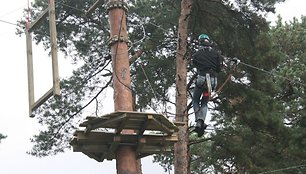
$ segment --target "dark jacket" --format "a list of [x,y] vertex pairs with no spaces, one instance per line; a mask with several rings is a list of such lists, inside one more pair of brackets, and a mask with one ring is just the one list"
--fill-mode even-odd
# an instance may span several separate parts
[[221,59],[221,55],[218,53],[219,52],[211,47],[203,47],[195,53],[192,57],[193,64],[194,64],[197,69],[199,75],[205,76],[206,73],[210,73],[211,75],[216,76],[221,70],[221,63],[220,65]]

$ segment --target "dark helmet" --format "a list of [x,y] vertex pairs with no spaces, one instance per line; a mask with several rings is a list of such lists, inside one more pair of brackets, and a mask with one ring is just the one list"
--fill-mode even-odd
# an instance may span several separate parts
[[200,36],[199,34],[198,40],[200,45],[205,46],[209,46],[211,42],[210,43],[210,39],[208,35],[206,34],[201,34]]

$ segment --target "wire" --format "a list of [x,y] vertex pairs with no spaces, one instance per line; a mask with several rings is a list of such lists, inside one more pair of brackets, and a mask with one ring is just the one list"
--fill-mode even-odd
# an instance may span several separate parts
[[282,78],[291,82],[296,83],[305,87],[306,87],[306,84],[300,83],[302,82],[294,81],[294,80],[284,76],[279,75],[263,69],[261,68],[255,67],[257,66],[250,65],[246,63],[242,62],[239,63],[241,64],[251,68],[255,69],[259,71],[261,71],[265,73],[273,76],[277,76]]
[[[142,65],[142,63],[139,63],[142,70],[147,81],[148,81],[151,91],[152,92],[154,97],[156,101],[158,101],[156,93],[153,88],[149,79]],[[161,111],[162,111],[162,109],[160,105],[158,105]],[[152,106],[151,108],[154,110]]]
[[0,19],[0,23],[1,22],[12,25],[17,26],[19,26],[17,24],[3,20]]
[[304,165],[293,166],[279,169],[269,171],[258,173],[259,174],[266,174],[273,173],[277,172],[284,171],[292,169],[301,168],[306,167],[306,164],[302,164]]
[[112,78],[110,78],[110,79],[104,87],[102,87],[102,88],[88,103],[83,106],[77,111],[73,114],[68,117],[68,119],[67,119],[63,122],[62,122],[57,131],[51,138],[48,142],[47,144],[51,143],[49,142],[52,142],[62,129],[72,118],[78,114],[84,109],[92,103],[103,91],[105,89],[108,87],[112,80]]

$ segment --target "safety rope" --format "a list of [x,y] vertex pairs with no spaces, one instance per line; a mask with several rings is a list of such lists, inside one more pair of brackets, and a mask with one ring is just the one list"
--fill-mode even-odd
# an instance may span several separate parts
[[226,84],[227,83],[228,83],[232,76],[232,73],[230,73],[227,78],[223,83],[218,89],[217,91],[210,96],[210,100],[214,99],[217,95],[219,95]]
[[[139,63],[141,68],[143,72],[147,82],[148,82],[150,89],[156,101],[158,101],[156,93],[152,86],[150,81],[144,68],[143,67],[142,62]],[[162,109],[160,105],[158,105],[159,108],[162,112]],[[157,113],[157,112],[152,106],[151,108]]]

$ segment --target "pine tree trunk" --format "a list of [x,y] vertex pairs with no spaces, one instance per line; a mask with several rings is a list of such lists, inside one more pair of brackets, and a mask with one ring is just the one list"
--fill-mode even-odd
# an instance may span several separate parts
[[188,126],[187,103],[187,93],[186,89],[187,83],[187,58],[186,60],[187,47],[188,27],[189,15],[191,10],[192,0],[181,0],[181,13],[179,19],[178,35],[178,39],[176,59],[176,121],[185,122],[184,126],[179,127],[178,137],[179,141],[175,144],[174,149],[175,156],[174,159],[174,174],[186,174],[190,173],[189,170],[189,166],[188,143],[189,142],[188,135]]
[[[111,46],[113,72],[114,103],[115,111],[133,111],[132,97],[132,93],[130,88],[131,84],[130,69],[129,65],[128,50],[128,46],[126,42],[119,41],[118,38]],[[120,146],[116,152],[116,164],[117,174],[137,174],[137,165],[136,152],[135,148],[131,146],[126,145],[124,146]],[[126,17],[126,13],[124,9],[117,5],[116,7],[114,4],[114,8],[110,8],[109,13],[109,19],[111,36],[115,41],[115,36],[119,37],[127,38],[128,34],[127,32]],[[127,134],[132,134],[135,132],[132,130],[123,130],[122,133]],[[109,3],[115,4],[119,2],[115,0],[109,0]]]

